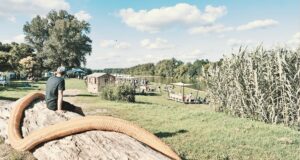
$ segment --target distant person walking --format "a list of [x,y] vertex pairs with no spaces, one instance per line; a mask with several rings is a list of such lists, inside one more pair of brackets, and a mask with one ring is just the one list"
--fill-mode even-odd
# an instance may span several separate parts
[[63,77],[65,73],[66,70],[65,67],[59,67],[56,72],[55,74],[56,75],[49,78],[46,84],[46,104],[48,109],[62,113],[64,112],[64,110],[70,111],[78,113],[82,115],[84,115],[82,109],[79,107],[77,107],[67,102],[63,101],[63,93],[65,89],[65,81]]

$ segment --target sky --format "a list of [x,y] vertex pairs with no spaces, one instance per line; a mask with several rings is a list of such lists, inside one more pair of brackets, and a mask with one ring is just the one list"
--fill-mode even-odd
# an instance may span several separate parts
[[89,0],[0,0],[0,41],[6,43],[14,41],[20,43],[24,42],[23,25],[37,15],[45,16],[50,10],[58,10],[63,9],[74,15],[80,20],[84,20],[90,23],[91,27],[91,32],[89,36],[92,40],[92,52],[90,56],[87,56],[87,62],[86,67],[94,69],[130,67],[139,64],[151,62],[155,63],[162,59],[175,58],[187,62],[192,62],[198,59],[207,59],[215,61],[227,55],[237,51],[240,46],[246,46],[251,49],[261,44],[266,48],[273,48],[277,46],[284,46],[293,49],[300,45],[300,0],[188,0],[184,1],[180,0]]

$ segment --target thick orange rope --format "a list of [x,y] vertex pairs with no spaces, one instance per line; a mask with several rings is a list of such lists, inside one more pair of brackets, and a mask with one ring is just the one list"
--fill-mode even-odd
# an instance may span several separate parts
[[17,150],[23,151],[32,149],[39,144],[74,134],[92,130],[96,130],[111,131],[122,133],[134,138],[143,143],[149,146],[155,150],[167,156],[172,159],[179,160],[181,159],[174,151],[158,138],[156,136],[142,128],[139,127],[127,121],[121,119],[105,116],[91,116],[76,118],[40,129],[32,132],[26,137],[22,138],[20,131],[20,124],[23,113],[27,106],[33,101],[37,99],[44,99],[44,94],[40,93],[31,93],[26,96],[18,102],[13,109],[9,120],[8,129],[8,137],[9,141],[13,148]]

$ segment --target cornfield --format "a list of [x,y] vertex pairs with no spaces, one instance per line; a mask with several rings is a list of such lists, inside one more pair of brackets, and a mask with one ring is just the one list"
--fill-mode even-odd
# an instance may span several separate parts
[[259,47],[254,50],[250,51],[246,49],[240,49],[238,53],[225,58],[220,63],[212,65],[209,69],[206,76],[210,101],[215,107],[216,111],[225,112],[235,116],[263,121],[267,123],[283,123],[290,126],[300,126],[300,50],[295,51],[279,48],[281,49],[266,50],[261,47]]

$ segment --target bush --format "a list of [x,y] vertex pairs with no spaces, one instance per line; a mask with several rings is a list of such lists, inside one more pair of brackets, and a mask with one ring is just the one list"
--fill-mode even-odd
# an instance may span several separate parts
[[102,93],[101,91],[101,96],[103,99],[110,100],[122,101],[131,102],[135,102],[135,89],[131,86],[127,84],[121,84],[123,85],[119,85],[113,86],[114,85],[109,85],[103,88]]
[[207,82],[210,100],[216,107],[217,111],[225,112],[236,116],[254,119],[270,123],[282,123],[294,126],[300,125],[300,51],[293,51],[285,49],[264,50],[264,49],[260,47],[253,51],[242,50],[237,54],[229,57],[225,57],[221,64],[212,65],[207,74]]

